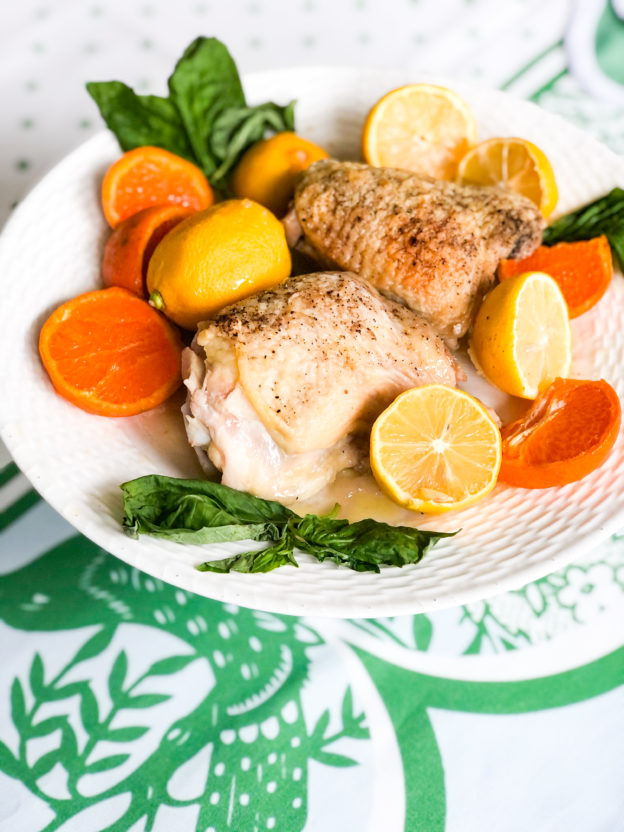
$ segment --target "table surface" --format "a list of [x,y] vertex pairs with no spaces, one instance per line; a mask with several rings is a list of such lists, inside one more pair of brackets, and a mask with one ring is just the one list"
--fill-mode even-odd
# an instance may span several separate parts
[[[616,832],[624,829],[621,748],[624,725],[624,534],[615,536],[574,564],[520,590],[440,613],[389,619],[340,621],[284,617],[210,602],[140,574],[84,539],[42,502],[0,447],[0,831],[222,832],[226,830],[468,832],[483,830],[551,832]],[[491,0],[275,0],[97,1],[26,0],[0,6],[0,101],[0,223],[37,180],[66,153],[102,127],[97,111],[84,90],[85,80],[121,79],[142,92],[159,93],[177,57],[197,34],[215,34],[227,43],[243,72],[283,66],[325,64],[395,66],[468,78],[527,97],[583,127],[621,153],[624,149],[624,4],[621,0],[514,0],[504,4]]]

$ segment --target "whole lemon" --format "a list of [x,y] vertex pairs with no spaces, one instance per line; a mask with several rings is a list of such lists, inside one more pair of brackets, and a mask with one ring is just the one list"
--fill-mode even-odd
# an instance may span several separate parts
[[220,309],[236,301],[283,282],[290,275],[291,259],[282,224],[268,209],[248,199],[225,201],[193,215],[176,226],[157,246],[150,260],[147,275],[147,287],[152,304],[163,311],[170,319],[186,329],[192,329]]
[[236,167],[231,180],[231,186],[235,196],[250,198],[266,206],[278,216],[285,214],[293,194],[298,175],[315,161],[329,157],[324,149],[292,132],[281,132],[269,138],[257,142],[248,149]]

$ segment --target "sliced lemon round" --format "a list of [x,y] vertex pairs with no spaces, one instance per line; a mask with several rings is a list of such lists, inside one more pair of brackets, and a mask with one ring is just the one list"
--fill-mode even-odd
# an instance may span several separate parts
[[540,209],[544,217],[548,217],[555,208],[558,198],[558,192],[554,171],[548,159],[541,149],[534,144],[524,139],[507,137],[489,139],[480,143],[468,151],[459,164],[458,179],[462,184],[493,185],[502,184],[532,200]]
[[465,508],[488,494],[495,485],[501,462],[501,438],[499,429],[485,408],[477,399],[462,391],[442,385],[434,384],[411,389],[400,395],[377,419],[372,427],[370,456],[373,473],[380,487],[391,499],[411,510],[434,514]]
[[390,91],[376,103],[370,112],[365,123],[362,139],[362,150],[365,161],[370,165],[401,168],[438,178],[453,179],[456,175],[458,163],[476,139],[476,123],[469,108],[460,96],[446,88],[429,84],[412,84]]
[[551,384],[558,377],[567,377],[571,363],[572,341],[567,304],[559,287],[553,278],[543,272],[527,272],[498,284],[486,297],[475,319],[470,344],[470,355],[477,368],[495,385],[511,395],[534,400],[540,391]]

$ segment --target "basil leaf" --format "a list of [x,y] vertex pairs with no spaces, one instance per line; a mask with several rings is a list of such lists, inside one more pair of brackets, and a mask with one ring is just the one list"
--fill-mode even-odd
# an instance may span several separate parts
[[207,526],[197,530],[178,528],[166,529],[143,521],[138,529],[126,529],[130,537],[137,537],[139,533],[149,534],[153,536],[167,539],[177,543],[196,544],[209,544],[248,540],[256,540],[261,541],[273,538],[274,530],[266,524],[233,524],[218,526]]
[[223,525],[227,522],[246,523],[271,522],[277,524],[283,524],[296,515],[280,503],[262,499],[215,482],[200,480],[188,480],[158,475],[149,475],[124,483],[121,487],[124,497],[124,507],[128,516],[136,515],[159,525],[165,522],[164,518],[179,510],[182,498],[193,498],[187,505],[187,514],[179,520],[185,523],[185,528],[199,529],[204,525]]
[[211,177],[217,166],[217,161],[211,149],[210,138],[215,120],[227,107],[245,107],[244,94],[236,65],[225,45],[215,38],[199,37],[189,45],[178,62],[168,82],[170,98],[179,113],[195,155],[206,175]]
[[299,567],[294,557],[294,543],[291,535],[286,533],[276,544],[267,548],[252,552],[248,552],[227,558],[203,563],[196,568],[200,571],[209,571],[223,573],[234,571],[245,573],[267,572],[288,564]]
[[215,38],[200,37],[191,43],[178,62],[168,81],[169,97],[141,96],[120,81],[87,83],[87,90],[98,106],[107,125],[115,134],[123,151],[146,145],[161,147],[197,164],[216,187],[226,190],[225,178],[247,148],[270,132],[294,131],[294,101],[283,107],[270,102],[253,107],[247,107],[236,64],[224,44]]
[[279,503],[262,499],[214,482],[182,479],[151,475],[122,484],[125,514],[123,523],[130,536],[145,533],[183,543],[208,543],[251,539],[273,543],[269,547],[202,564],[198,568],[203,571],[222,572],[265,572],[287,564],[298,566],[294,557],[295,549],[311,554],[320,561],[329,560],[357,571],[379,571],[381,565],[401,566],[419,561],[438,540],[453,534],[424,531],[409,527],[396,527],[370,519],[352,523],[335,517],[335,510],[323,517],[309,514],[302,518]]
[[127,151],[140,146],[151,145],[160,147],[192,161],[196,161],[178,111],[169,99],[152,96],[139,96],[130,87],[119,81],[109,82],[89,82],[85,87],[97,105],[104,120],[109,128],[116,136],[123,151]]
[[242,540],[279,540],[282,528],[294,514],[279,503],[263,500],[216,483],[181,479],[154,475],[136,479],[122,485],[125,515],[123,523],[127,533],[134,537],[144,533],[184,543],[211,543]]
[[307,514],[299,523],[296,531],[298,547],[312,554],[320,560],[330,560],[338,564],[344,564],[357,571],[370,571],[379,572],[379,565],[391,565],[400,567],[407,564],[419,562],[435,542],[452,534],[422,531],[411,527],[392,526],[369,518],[353,523],[343,520]]
[[617,187],[604,196],[585,206],[558,219],[546,228],[543,235],[543,244],[549,246],[562,242],[572,242],[589,239],[602,235],[606,236],[616,258],[619,262],[620,268],[624,269],[624,189]]
[[238,161],[246,149],[254,143],[263,139],[268,130],[274,133],[294,130],[294,109],[295,101],[283,106],[270,102],[253,107],[231,107],[223,111],[214,123],[210,138],[210,145],[214,158],[219,162],[219,166],[212,176],[216,182],[222,181]]

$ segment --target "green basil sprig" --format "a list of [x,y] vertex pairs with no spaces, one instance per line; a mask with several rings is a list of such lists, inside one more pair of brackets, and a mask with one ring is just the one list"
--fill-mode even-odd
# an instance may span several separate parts
[[216,38],[199,37],[189,45],[177,63],[168,81],[168,98],[137,94],[124,83],[117,81],[86,83],[87,90],[98,106],[107,125],[115,135],[123,151],[146,145],[158,146],[197,164],[215,187],[226,190],[226,177],[248,147],[263,138],[268,132],[294,131],[294,101],[283,107],[270,102],[251,107],[247,105],[236,65],[225,45]]
[[556,220],[545,229],[543,236],[543,244],[549,246],[562,242],[572,242],[590,239],[602,235],[606,235],[614,255],[619,262],[620,268],[624,269],[624,189],[617,187],[604,196]]
[[247,148],[264,137],[268,131],[275,133],[295,130],[294,111],[295,100],[283,107],[271,102],[253,107],[244,106],[239,108],[231,107],[223,111],[214,122],[210,138],[210,146],[214,157],[220,164],[214,174],[214,179],[221,182],[236,163]]
[[368,519],[353,523],[330,515],[324,516],[308,515],[301,517],[280,503],[262,499],[217,483],[199,480],[187,480],[155,475],[150,475],[122,484],[125,517],[122,522],[128,535],[148,534],[182,543],[200,544],[247,540],[264,541],[270,544],[267,548],[246,552],[219,560],[206,562],[197,567],[202,571],[225,572],[266,572],[287,564],[298,566],[294,555],[295,549],[309,553],[320,561],[328,560],[355,570],[379,572],[382,565],[397,566],[419,562],[431,547],[442,538],[455,534],[425,531],[409,527],[394,526]]

